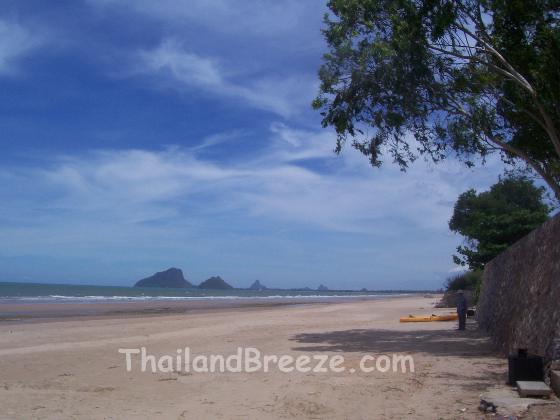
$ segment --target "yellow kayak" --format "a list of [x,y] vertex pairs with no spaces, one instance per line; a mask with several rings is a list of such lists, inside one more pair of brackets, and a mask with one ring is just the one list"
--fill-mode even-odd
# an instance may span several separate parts
[[455,313],[456,314],[438,315],[432,315],[431,320],[434,321],[453,321],[458,320],[458,315]]
[[431,322],[431,316],[418,316],[409,315],[409,316],[400,318],[400,322]]
[[458,319],[458,314],[445,314],[443,315],[418,316],[413,315],[409,315],[406,317],[401,317],[399,322],[422,322],[445,321],[453,321]]

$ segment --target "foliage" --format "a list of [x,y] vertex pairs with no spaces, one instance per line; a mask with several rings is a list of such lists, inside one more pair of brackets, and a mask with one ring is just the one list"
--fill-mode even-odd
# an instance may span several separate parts
[[455,292],[459,290],[463,290],[472,291],[472,304],[476,304],[479,298],[483,272],[482,270],[475,270],[473,271],[469,271],[450,277],[446,280],[445,288],[447,292]]
[[482,274],[478,279],[475,285],[473,297],[474,299],[474,303],[477,303],[480,297],[483,279]]
[[449,223],[449,228],[465,237],[466,244],[457,248],[458,255],[453,257],[457,264],[467,265],[472,269],[483,268],[485,263],[489,261],[508,247],[544,222],[548,216],[549,208],[543,201],[544,188],[537,188],[528,179],[521,177],[513,177],[500,180],[497,184],[493,185],[489,191],[478,193],[473,189],[468,190],[460,195],[454,207],[453,215]]
[[477,286],[480,282],[482,278],[482,270],[476,270],[474,271],[469,271],[447,278],[445,287],[447,291],[470,290],[475,290]]
[[330,14],[326,14],[324,35],[330,49],[319,72],[322,87],[312,106],[321,110],[323,126],[333,126],[338,134],[336,151],[340,152],[347,139],[376,166],[381,166],[383,153],[389,153],[403,171],[421,153],[438,162],[453,151],[470,166],[474,165],[474,158],[498,151],[504,161],[517,167],[519,163],[538,173],[560,199],[560,1],[553,0],[329,0]]

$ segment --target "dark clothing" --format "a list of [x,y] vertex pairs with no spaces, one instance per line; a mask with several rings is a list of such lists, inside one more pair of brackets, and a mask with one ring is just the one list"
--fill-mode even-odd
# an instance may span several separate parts
[[457,312],[458,313],[465,312],[466,314],[467,308],[467,301],[464,295],[462,294],[458,294],[456,302]]
[[460,312],[458,313],[459,319],[459,330],[465,330],[466,328],[466,311],[462,312]]
[[456,304],[457,308],[457,312],[459,319],[459,330],[465,330],[466,323],[467,309],[467,301],[463,294],[458,294]]

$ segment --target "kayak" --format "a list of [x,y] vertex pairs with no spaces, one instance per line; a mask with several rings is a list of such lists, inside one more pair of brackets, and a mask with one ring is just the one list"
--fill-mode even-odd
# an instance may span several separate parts
[[400,318],[400,322],[431,322],[431,316],[418,316],[409,315],[409,316]]
[[453,321],[458,319],[458,314],[452,314],[436,315],[432,314],[431,316],[419,316],[409,315],[406,317],[401,317],[399,322],[423,322],[444,321]]
[[458,315],[455,313],[456,314],[438,315],[432,315],[431,320],[434,321],[451,321],[458,320]]

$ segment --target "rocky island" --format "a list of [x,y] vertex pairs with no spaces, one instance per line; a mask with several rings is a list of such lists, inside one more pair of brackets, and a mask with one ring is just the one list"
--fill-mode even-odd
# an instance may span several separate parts
[[261,291],[269,289],[261,283],[260,282],[259,280],[255,280],[251,286],[250,285],[249,290]]
[[198,288],[203,289],[212,289],[217,290],[215,289],[221,290],[234,289],[232,286],[227,283],[219,276],[214,276],[210,278],[199,284]]
[[135,283],[134,287],[150,287],[173,288],[191,288],[194,286],[184,278],[182,270],[177,268],[170,268],[162,272],[158,272],[153,275],[140,280]]

